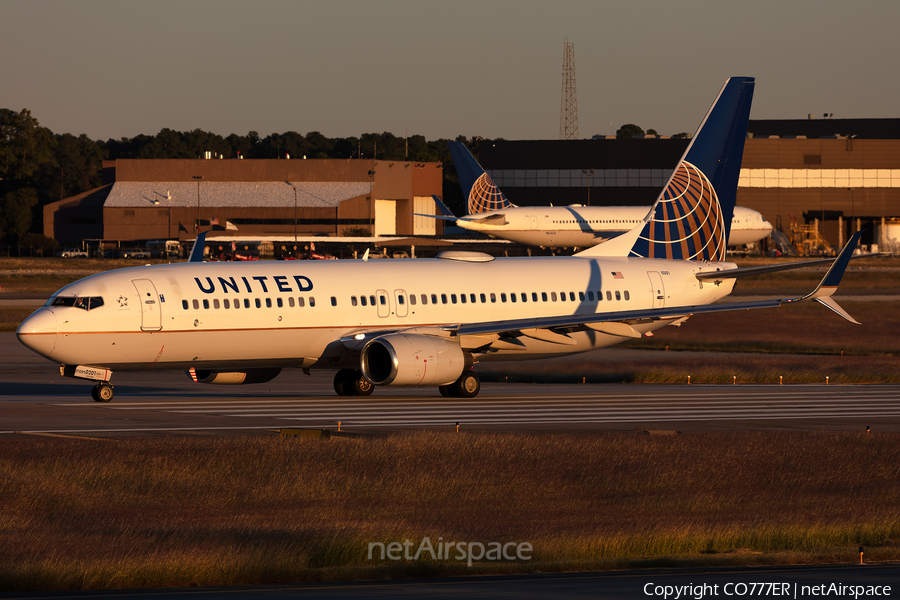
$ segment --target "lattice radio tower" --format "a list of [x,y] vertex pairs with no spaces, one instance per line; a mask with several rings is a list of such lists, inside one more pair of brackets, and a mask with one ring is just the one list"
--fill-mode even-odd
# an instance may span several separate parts
[[578,128],[574,55],[574,43],[570,43],[566,37],[564,44],[564,60],[562,68],[562,94],[560,124],[560,139],[578,139]]

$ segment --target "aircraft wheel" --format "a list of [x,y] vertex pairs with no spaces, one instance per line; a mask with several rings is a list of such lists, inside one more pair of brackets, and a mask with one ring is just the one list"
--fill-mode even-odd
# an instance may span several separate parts
[[347,396],[354,395],[350,388],[351,382],[351,378],[353,374],[353,370],[347,369],[341,369],[335,374],[334,381],[334,389],[339,396]]
[[94,401],[101,402],[110,402],[114,396],[113,385],[106,383],[100,383],[93,388],[91,394]]
[[469,371],[465,371],[460,377],[452,386],[452,391],[455,392],[455,396],[466,398],[473,398],[480,392],[480,380],[475,372]]
[[350,393],[350,395],[361,396],[368,396],[373,393],[375,386],[363,377],[361,371],[357,370],[352,372],[353,379],[345,383],[345,387]]

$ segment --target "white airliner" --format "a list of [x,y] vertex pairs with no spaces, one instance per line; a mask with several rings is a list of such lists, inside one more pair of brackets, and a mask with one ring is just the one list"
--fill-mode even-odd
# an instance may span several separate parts
[[[433,198],[442,215],[421,215],[450,221],[460,228],[532,246],[567,248],[585,248],[605,242],[629,231],[644,221],[650,209],[645,206],[536,206],[520,207],[509,201],[502,193],[492,194],[470,193],[474,186],[490,187],[493,183],[462,142],[450,142],[450,148],[463,190],[468,199],[466,217],[455,217],[438,197]],[[735,206],[728,241],[728,246],[739,246],[756,242],[769,235],[774,227],[758,212],[748,208]]]
[[[807,296],[777,300],[712,304],[731,293],[735,277],[764,270],[782,270],[798,264],[741,269],[724,260],[754,83],[753,78],[735,77],[726,82],[652,211],[634,229],[608,242],[568,257],[496,258],[481,253],[447,252],[434,259],[203,263],[201,234],[188,263],[122,269],[93,275],[64,287],[18,327],[17,336],[25,346],[59,364],[62,374],[97,381],[92,394],[96,401],[112,400],[111,373],[115,370],[185,369],[196,382],[233,384],[269,381],[285,368],[336,370],[335,389],[340,395],[368,395],[375,386],[437,386],[444,396],[474,397],[481,388],[472,367],[473,362],[540,358],[587,351],[615,344],[669,325],[678,325],[695,313],[770,307],[813,299],[852,320],[831,298],[860,235],[853,236],[819,286]],[[478,186],[480,192],[499,193],[495,186]]]

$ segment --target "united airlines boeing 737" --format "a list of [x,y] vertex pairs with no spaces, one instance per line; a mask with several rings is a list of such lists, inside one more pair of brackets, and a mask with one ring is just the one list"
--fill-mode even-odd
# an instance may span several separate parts
[[[735,278],[761,269],[740,270],[725,255],[754,84],[753,78],[733,77],[726,82],[649,215],[628,233],[570,257],[496,258],[482,253],[444,252],[434,259],[202,263],[204,236],[200,235],[188,263],[122,269],[93,275],[62,288],[18,327],[17,338],[32,350],[59,364],[62,374],[96,381],[93,399],[107,402],[114,396],[110,378],[114,370],[184,369],[197,382],[233,384],[269,381],[285,368],[336,370],[334,388],[340,395],[368,395],[375,386],[436,386],[444,396],[474,397],[481,387],[471,364],[484,361],[534,359],[588,351],[634,338],[668,325],[678,325],[695,313],[775,307],[787,303],[814,300],[851,319],[831,298],[860,235],[854,235],[816,290],[801,298],[713,304],[731,293]],[[483,199],[501,192],[484,179],[472,191]],[[792,267],[781,265],[762,269],[779,270]]]
[[[472,187],[488,185],[489,177],[462,142],[450,142],[450,148],[464,194],[468,199],[466,217],[455,217],[437,196],[435,202],[442,215],[421,215],[449,221],[460,228],[527,245],[562,248],[590,247],[607,241],[629,231],[643,221],[650,209],[640,206],[535,206],[521,207],[512,203],[501,193],[481,199],[478,193],[471,193]],[[727,245],[734,247],[753,243],[769,235],[774,227],[758,212],[748,208],[735,206]]]

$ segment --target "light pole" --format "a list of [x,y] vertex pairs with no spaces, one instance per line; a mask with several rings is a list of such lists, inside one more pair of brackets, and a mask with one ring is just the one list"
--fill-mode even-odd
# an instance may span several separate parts
[[199,234],[200,230],[201,223],[200,214],[201,209],[200,200],[200,181],[204,177],[200,176],[192,176],[197,182],[197,191],[198,211],[197,222],[195,234]]

